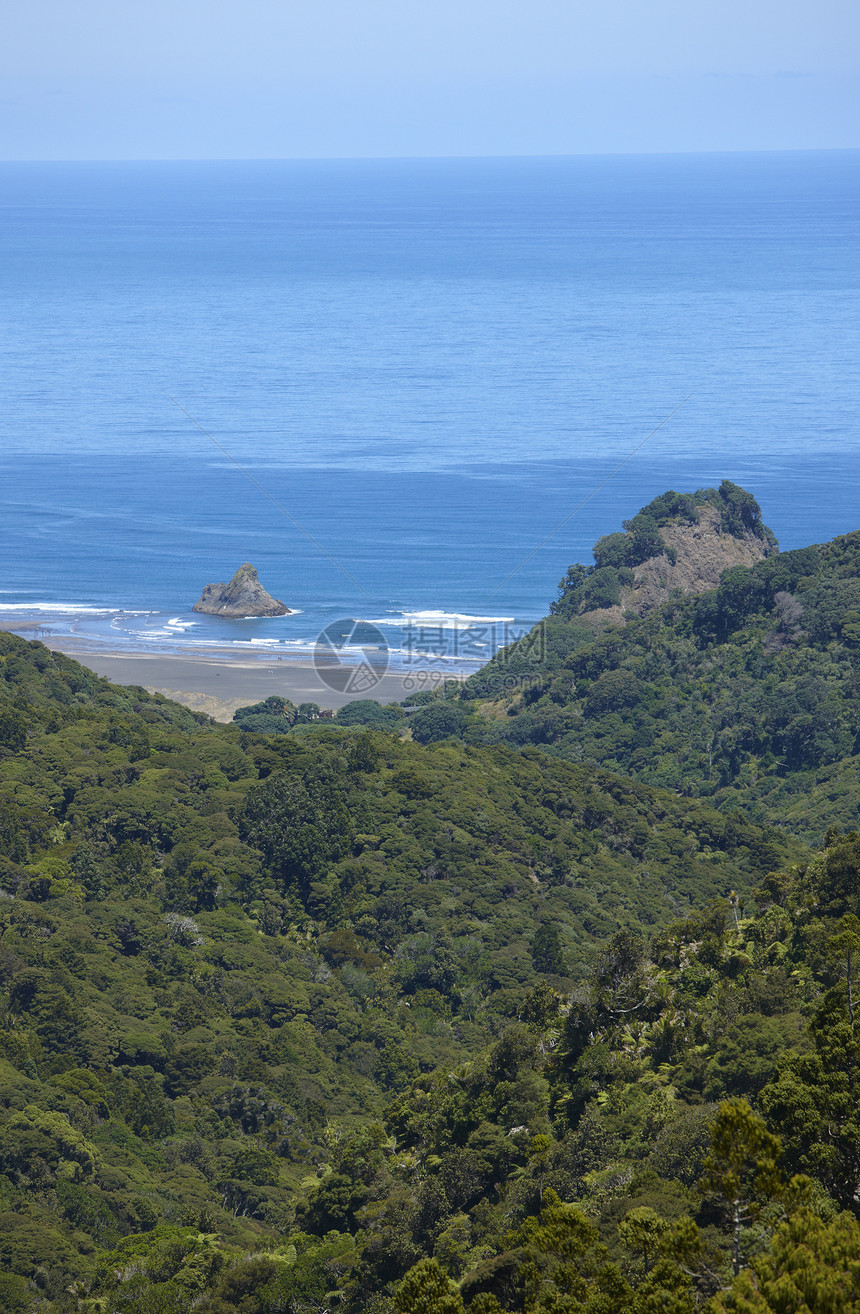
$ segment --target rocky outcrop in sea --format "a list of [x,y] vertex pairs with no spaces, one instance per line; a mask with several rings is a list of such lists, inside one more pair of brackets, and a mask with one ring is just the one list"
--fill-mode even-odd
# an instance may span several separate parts
[[199,600],[193,607],[194,612],[227,618],[262,617],[271,617],[291,614],[291,609],[268,593],[259,582],[257,570],[251,563],[242,564],[228,583],[218,582],[205,586]]

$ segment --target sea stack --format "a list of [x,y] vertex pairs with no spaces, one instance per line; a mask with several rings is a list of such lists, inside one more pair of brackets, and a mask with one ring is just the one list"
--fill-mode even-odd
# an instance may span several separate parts
[[242,564],[228,583],[219,582],[205,586],[199,600],[193,607],[194,612],[227,618],[272,617],[291,614],[291,610],[268,593],[259,582],[256,568],[248,562]]

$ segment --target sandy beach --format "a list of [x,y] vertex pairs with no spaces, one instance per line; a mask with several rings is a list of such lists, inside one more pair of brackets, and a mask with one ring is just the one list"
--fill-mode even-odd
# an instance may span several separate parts
[[[234,652],[214,655],[212,650],[173,654],[97,651],[71,638],[55,639],[39,637],[52,650],[63,652],[91,670],[117,684],[142,686],[151,692],[157,692],[222,721],[230,721],[236,708],[278,694],[296,703],[315,702],[322,708],[334,710],[357,699],[370,698],[381,703],[403,701],[419,688],[433,688],[443,679],[466,679],[461,671],[417,669],[413,672],[396,671],[387,673],[373,686],[342,692],[325,686],[311,660],[237,658]],[[25,639],[34,636],[18,630]]]

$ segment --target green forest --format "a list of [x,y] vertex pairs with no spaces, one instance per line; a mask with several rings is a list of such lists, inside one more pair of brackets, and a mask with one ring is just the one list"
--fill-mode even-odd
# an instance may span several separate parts
[[740,808],[751,820],[779,825],[810,842],[821,843],[829,827],[852,828],[858,813],[857,770],[860,738],[860,531],[822,545],[771,555],[753,567],[728,569],[718,588],[696,596],[678,597],[642,616],[629,616],[623,626],[584,624],[581,575],[587,568],[574,566],[562,582],[551,614],[541,625],[541,644],[533,635],[501,653],[457,694],[458,735],[468,742],[539,746],[545,754],[573,762],[598,765],[687,796],[710,800],[719,810]]
[[[323,722],[315,706],[272,697],[221,725],[143,689],[114,686],[45,646],[0,633],[0,1308],[42,1314],[837,1314],[860,1312],[860,844],[858,821],[860,534],[780,554],[751,494],[727,484],[691,495],[665,494],[596,545],[594,567],[572,566],[546,621],[463,685],[451,681],[403,706],[356,701]],[[727,569],[718,587],[617,618],[627,575],[663,554],[665,526],[694,523],[706,507],[715,533],[762,544],[758,564]]]

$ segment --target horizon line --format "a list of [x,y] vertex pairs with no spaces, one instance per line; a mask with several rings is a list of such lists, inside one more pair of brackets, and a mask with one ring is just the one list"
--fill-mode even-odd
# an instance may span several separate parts
[[512,160],[525,161],[529,160],[622,159],[743,155],[777,155],[848,154],[860,152],[859,144],[854,146],[705,148],[684,150],[633,151],[629,150],[513,153],[501,152],[477,154],[441,154],[319,155],[171,156],[107,156],[0,158],[0,165],[55,164],[183,164],[230,163],[234,164],[269,163],[309,163],[430,162]]

